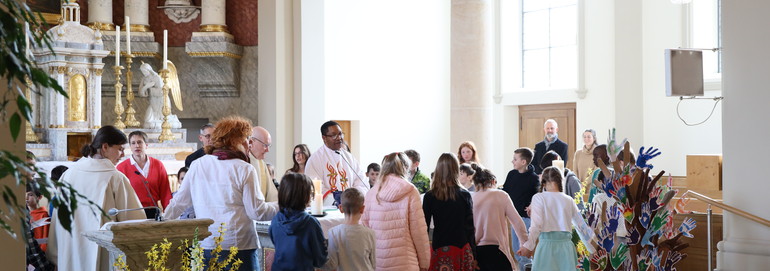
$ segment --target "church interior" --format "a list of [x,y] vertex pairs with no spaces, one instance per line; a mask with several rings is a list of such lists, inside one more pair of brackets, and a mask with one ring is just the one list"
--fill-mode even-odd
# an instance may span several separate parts
[[[280,174],[293,166],[293,147],[305,143],[312,152],[323,147],[320,125],[331,119],[340,123],[350,152],[364,168],[370,163],[380,163],[385,154],[414,149],[422,155],[421,170],[431,174],[441,153],[458,153],[461,142],[474,141],[481,163],[502,179],[510,169],[514,150],[543,141],[543,123],[550,118],[560,123],[558,137],[569,145],[569,158],[583,147],[583,131],[595,129],[598,144],[608,144],[613,128],[617,139],[627,139],[634,154],[642,147],[656,147],[663,153],[651,161],[653,177],[663,170],[678,193],[672,202],[680,201],[684,192],[691,189],[733,209],[726,209],[692,197],[686,208],[698,225],[678,269],[763,270],[770,264],[770,226],[747,218],[745,214],[768,221],[770,182],[763,181],[767,145],[742,143],[770,134],[766,118],[770,113],[770,92],[764,90],[770,82],[770,33],[761,26],[770,24],[769,1],[673,0],[423,0],[419,1],[347,0],[319,1],[285,0],[97,0],[26,1],[34,10],[42,13],[49,26],[36,30],[50,35],[52,46],[30,48],[36,62],[69,93],[69,99],[48,90],[29,96],[34,114],[26,125],[26,140],[12,141],[8,131],[0,131],[3,150],[33,152],[44,170],[72,163],[99,128],[112,124],[125,132],[142,131],[148,135],[148,155],[162,161],[173,180],[186,157],[201,147],[199,127],[236,114],[269,131],[273,138],[264,159]],[[671,93],[671,58],[666,49],[680,49],[703,56],[696,70],[701,91],[691,95]],[[0,261],[16,270],[23,268],[24,243],[0,234]],[[713,234],[706,238],[709,221]],[[713,217],[705,215],[713,207]]]

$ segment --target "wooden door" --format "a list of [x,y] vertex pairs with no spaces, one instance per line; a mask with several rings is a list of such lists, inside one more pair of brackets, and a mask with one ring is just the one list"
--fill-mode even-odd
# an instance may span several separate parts
[[336,122],[340,125],[341,129],[344,134],[344,142],[348,145],[349,149],[349,151],[352,151],[354,146],[353,145],[353,139],[354,135],[352,133],[352,121],[348,120],[333,120]]
[[566,167],[571,167],[571,162],[577,146],[576,136],[575,103],[565,103],[563,104],[555,104],[533,105],[519,106],[520,123],[519,140],[519,146],[532,148],[534,152],[535,145],[543,140],[545,135],[543,129],[545,121],[549,119],[554,119],[558,125],[558,138],[569,145],[568,152],[568,159]]

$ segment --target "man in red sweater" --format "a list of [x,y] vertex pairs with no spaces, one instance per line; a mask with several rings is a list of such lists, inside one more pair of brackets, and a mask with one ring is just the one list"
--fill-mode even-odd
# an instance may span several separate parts
[[[129,142],[132,156],[117,165],[117,169],[128,177],[133,188],[144,207],[148,207],[157,206],[159,200],[161,206],[165,209],[172,197],[167,171],[160,160],[150,157],[146,153],[147,145],[147,134],[141,131],[134,131],[129,134]],[[146,217],[153,219],[159,214],[156,209],[145,209]]]

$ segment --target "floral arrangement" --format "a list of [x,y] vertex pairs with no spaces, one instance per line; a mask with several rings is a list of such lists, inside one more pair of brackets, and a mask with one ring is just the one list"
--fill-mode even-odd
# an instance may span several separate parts
[[[219,261],[219,255],[223,250],[221,244],[226,229],[224,227],[225,223],[221,223],[218,229],[219,236],[214,238],[215,246],[211,253],[212,256],[207,265],[204,265],[204,251],[198,239],[198,229],[196,228],[195,234],[191,243],[188,239],[183,240],[176,250],[182,251],[181,264],[182,262],[181,270],[186,271],[201,271],[205,270],[220,271],[224,270],[230,264],[229,270],[238,270],[243,261],[236,259],[238,247],[230,247],[228,257],[223,261]],[[148,260],[148,267],[147,271],[169,271],[166,265],[172,245],[165,237],[163,242],[153,245],[149,251],[145,252]],[[124,255],[120,254],[113,265],[116,271],[130,271],[124,259]],[[209,268],[204,267],[209,266]]]
[[[695,221],[687,217],[679,227],[674,228],[673,217],[677,212],[673,205],[668,203],[679,192],[671,186],[671,176],[665,184],[661,179],[665,172],[662,171],[651,179],[649,173],[653,166],[648,164],[649,160],[659,155],[658,149],[649,148],[645,151],[643,146],[635,163],[623,163],[631,160],[630,153],[626,150],[623,161],[613,159],[624,149],[629,150],[630,146],[625,140],[621,143],[614,141],[614,130],[610,135],[610,143],[607,148],[611,163],[612,170],[598,158],[599,169],[604,176],[603,180],[596,179],[599,174],[589,174],[595,186],[591,191],[591,198],[596,193],[605,194],[610,200],[602,204],[589,204],[583,213],[587,223],[597,234],[597,244],[596,253],[589,255],[583,243],[577,242],[576,247],[578,254],[578,270],[676,270],[675,265],[687,256],[682,250],[689,246],[680,241],[681,236],[692,238],[691,230],[695,227]],[[624,226],[618,232],[620,224]]]

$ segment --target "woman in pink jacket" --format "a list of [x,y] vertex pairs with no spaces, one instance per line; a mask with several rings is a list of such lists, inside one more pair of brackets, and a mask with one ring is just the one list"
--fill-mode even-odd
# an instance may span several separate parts
[[386,155],[382,162],[381,178],[366,195],[365,204],[366,208],[361,220],[364,225],[374,230],[376,235],[376,270],[391,270],[398,271],[427,270],[430,264],[430,249],[426,223],[419,194],[415,186],[405,179],[411,162],[404,153],[399,152]]

